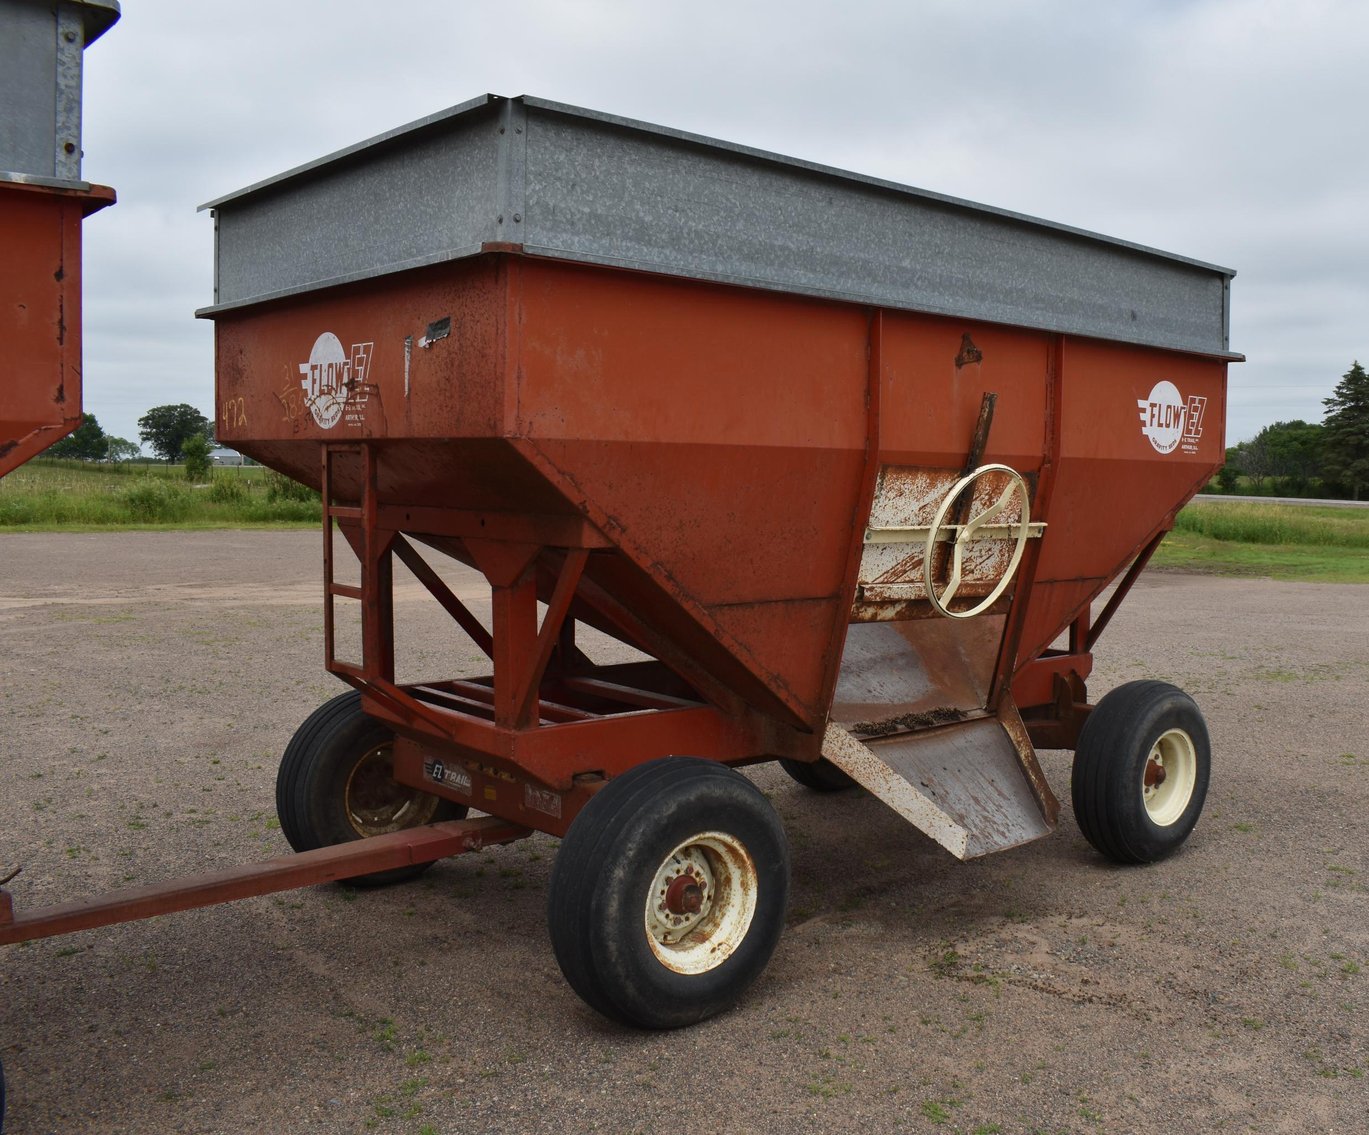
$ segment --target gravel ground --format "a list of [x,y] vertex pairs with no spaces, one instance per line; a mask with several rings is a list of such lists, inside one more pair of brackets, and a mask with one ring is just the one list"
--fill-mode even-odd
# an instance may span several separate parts
[[[1148,574],[1101,640],[1094,696],[1127,679],[1158,676],[1188,688],[1207,712],[1217,757],[1206,815],[1180,855],[1150,868],[1110,868],[1084,843],[1067,808],[1051,838],[962,865],[867,795],[813,796],[768,765],[752,773],[783,814],[793,848],[793,895],[787,931],[766,974],[737,1009],[683,1033],[643,1034],[611,1026],[582,1005],[561,979],[544,932],[545,890],[555,842],[545,837],[439,864],[419,882],[373,893],[321,887],[4,949],[0,969],[0,1051],[10,1079],[10,1135],[40,1132],[949,1132],[1366,1131],[1369,1121],[1369,588]],[[0,864],[25,865],[11,888],[21,909],[285,852],[272,807],[276,760],[297,723],[341,687],[322,671],[318,536],[296,532],[0,536]],[[411,586],[401,584],[398,607],[408,668],[476,667]],[[1056,792],[1068,801],[1069,753],[1042,754]]]

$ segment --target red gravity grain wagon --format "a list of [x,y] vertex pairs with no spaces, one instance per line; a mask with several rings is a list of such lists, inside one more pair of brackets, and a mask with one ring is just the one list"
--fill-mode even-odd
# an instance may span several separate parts
[[[1016,846],[1050,832],[1059,809],[1034,749],[1074,748],[1073,805],[1087,839],[1114,861],[1151,862],[1181,845],[1203,806],[1210,756],[1205,723],[1190,697],[1160,682],[1129,683],[1090,706],[1085,690],[1096,640],[1181,508],[1222,463],[1230,270],[978,205],[544,100],[485,96],[210,203],[216,227],[215,323],[218,439],[323,493],[325,666],[353,688],[308,716],[285,751],[276,788],[281,827],[299,856],[0,923],[0,942],[365,872],[373,882],[413,875],[441,856],[542,831],[562,838],[549,889],[552,948],[571,986],[599,1012],[642,1027],[683,1026],[730,1005],[764,967],[782,932],[788,883],[787,840],[773,808],[736,768],[777,758],[798,783],[822,792],[862,785],[962,859]],[[391,587],[398,559],[490,660],[486,674],[397,679]],[[477,569],[489,583],[492,618],[482,623],[433,568],[445,556]],[[584,627],[633,648],[635,662],[595,662]]]
[[[1058,812],[1033,746],[1077,747],[1074,806],[1089,840],[1115,860],[1152,861],[1184,840],[1203,805],[1210,752],[1201,716],[1186,694],[1154,682],[1122,687],[1092,710],[1084,696],[1094,641],[1180,508],[1222,462],[1229,271],[978,206],[542,100],[485,97],[213,202],[217,239],[216,344],[219,438],[324,494],[326,666],[353,687],[302,725],[281,766],[277,807],[288,839],[301,851],[473,809],[564,838],[551,883],[549,928],[568,981],[596,1009],[641,1026],[683,1025],[722,1008],[760,971],[781,933],[788,876],[784,835],[771,807],[734,768],[777,757],[798,782],[823,791],[859,782],[961,858],[1014,846],[1049,832]],[[394,559],[410,568],[490,659],[490,674],[396,683],[390,584]],[[476,567],[491,585],[492,627],[483,627],[429,566],[434,555]],[[643,661],[601,666],[577,644],[584,625],[639,650]],[[347,607],[363,626],[359,656],[340,658],[333,629]],[[359,585],[335,581],[334,529],[360,562]],[[1120,574],[1122,582],[1096,617],[1091,606]]]

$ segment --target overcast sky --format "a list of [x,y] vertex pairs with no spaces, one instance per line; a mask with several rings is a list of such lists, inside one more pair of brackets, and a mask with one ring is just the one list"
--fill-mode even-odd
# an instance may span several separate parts
[[85,399],[107,432],[137,441],[137,418],[153,405],[187,401],[213,417],[212,325],[191,315],[212,298],[212,222],[199,203],[480,93],[530,94],[721,138],[1054,220],[1236,269],[1232,295],[1232,349],[1249,357],[1233,367],[1227,441],[1242,441],[1275,420],[1321,421],[1324,399],[1355,358],[1369,362],[1369,3],[1308,0],[1078,0],[858,0],[830,1],[525,0],[521,3],[330,0],[241,0],[215,5],[191,0],[123,0],[123,19],[86,53],[83,177],[116,187],[120,204],[87,220],[85,230]]

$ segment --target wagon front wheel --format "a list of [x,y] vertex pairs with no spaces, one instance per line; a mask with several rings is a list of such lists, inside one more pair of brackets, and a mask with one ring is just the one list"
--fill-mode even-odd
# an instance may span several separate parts
[[[393,779],[393,734],[384,724],[362,712],[359,692],[341,694],[312,713],[295,733],[282,758],[276,785],[277,812],[283,833],[295,851],[305,851],[440,821],[464,818],[467,808],[425,792],[400,784]],[[348,882],[364,886],[381,885],[413,878],[432,865],[423,863],[355,877]]]
[[788,890],[788,848],[780,820],[766,798],[743,776],[723,766],[697,759],[672,757],[646,763],[609,782],[575,818],[559,850],[550,881],[548,920],[554,953],[566,979],[587,1004],[611,1019],[644,1028],[673,1028],[695,1023],[732,1005],[764,969],[782,933]]
[[1073,765],[1072,799],[1079,826],[1086,839],[1102,854],[1119,863],[1150,863],[1172,854],[1187,839],[1202,812],[1210,776],[1210,740],[1202,714],[1190,696],[1174,686],[1155,680],[1130,682],[1109,692],[1091,712],[1080,734]]

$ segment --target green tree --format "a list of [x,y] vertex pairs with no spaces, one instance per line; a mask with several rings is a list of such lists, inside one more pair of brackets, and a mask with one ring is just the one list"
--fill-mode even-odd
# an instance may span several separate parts
[[188,480],[199,482],[207,479],[211,466],[211,448],[209,440],[202,434],[195,434],[186,439],[182,446],[181,451],[185,465],[185,475]]
[[1369,485],[1369,374],[1356,359],[1324,404],[1328,410],[1324,420],[1324,471],[1326,478],[1340,485],[1357,501]]
[[1234,493],[1238,486],[1239,472],[1236,463],[1236,447],[1231,447],[1226,450],[1226,460],[1224,465],[1218,470],[1213,482],[1209,484],[1207,491],[1217,491],[1229,494]]
[[1284,422],[1277,422],[1262,429],[1255,439],[1267,456],[1270,476],[1280,479],[1282,491],[1297,493],[1305,491],[1311,481],[1321,475],[1324,426],[1298,420]]
[[107,450],[106,459],[112,462],[119,462],[131,460],[138,457],[141,451],[138,445],[125,439],[111,435],[107,435]]
[[89,461],[104,460],[107,454],[108,439],[94,415],[87,413],[82,415],[82,424],[71,434],[51,446],[48,451],[48,456]]
[[198,435],[206,440],[212,439],[213,424],[199,411],[187,404],[155,406],[139,419],[140,439],[151,447],[156,454],[170,464],[181,457],[186,440]]
[[1254,492],[1259,493],[1265,480],[1272,474],[1272,465],[1267,440],[1261,433],[1249,441],[1240,443],[1229,451],[1233,463],[1239,472],[1247,477]]

